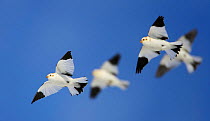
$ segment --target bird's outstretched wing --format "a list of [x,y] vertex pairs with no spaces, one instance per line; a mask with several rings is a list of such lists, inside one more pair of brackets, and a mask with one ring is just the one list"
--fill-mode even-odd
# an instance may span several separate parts
[[177,41],[182,41],[183,43],[183,49],[184,49],[189,52],[191,52],[191,48],[192,44],[193,43],[195,38],[197,34],[197,31],[198,30],[194,29],[190,31],[184,35],[180,37]]
[[74,66],[73,59],[71,53],[71,51],[68,51],[58,62],[56,68],[56,73],[65,75],[72,76],[74,71]]
[[100,92],[100,91],[106,87],[107,85],[107,81],[101,81],[100,79],[94,78],[91,84],[91,87],[90,98],[96,98],[96,97]]
[[38,90],[33,99],[31,103],[31,104],[40,99],[48,96],[53,94],[57,92],[61,89],[63,88],[61,86],[57,86],[59,85],[54,81],[46,81]]
[[175,58],[176,59],[170,60],[170,57],[167,55],[165,55],[162,59],[156,73],[156,77],[161,77],[162,76],[167,72],[173,68],[177,67],[181,62]]
[[157,39],[163,40],[167,40],[168,39],[168,35],[165,27],[164,21],[164,17],[163,16],[159,16],[150,28],[148,35],[152,38]]
[[159,51],[153,51],[150,49],[144,46],[142,46],[142,48],[139,54],[136,68],[136,73],[141,73],[142,70],[145,65],[152,59],[158,56],[160,53]]
[[106,70],[106,71],[111,73],[112,74],[116,76],[117,74],[118,76],[118,64],[121,56],[119,55],[121,54],[116,54],[116,55],[107,61],[105,62],[104,63],[101,68],[102,69]]

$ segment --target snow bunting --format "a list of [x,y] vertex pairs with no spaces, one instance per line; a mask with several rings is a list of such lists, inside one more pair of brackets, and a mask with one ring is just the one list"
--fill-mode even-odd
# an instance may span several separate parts
[[167,72],[173,68],[178,66],[181,62],[184,62],[186,66],[189,73],[190,73],[194,72],[199,64],[201,63],[202,59],[201,57],[195,56],[190,55],[191,50],[191,46],[197,34],[197,30],[195,29],[192,30],[186,34],[180,37],[177,41],[181,41],[183,42],[183,46],[180,51],[176,58],[172,60],[169,59],[168,55],[165,55],[162,59],[159,66],[157,71],[156,73],[156,77],[160,77],[164,75]]
[[82,91],[83,93],[83,89],[87,84],[87,79],[86,77],[76,78],[74,79],[70,77],[73,75],[74,70],[74,66],[73,59],[71,53],[71,51],[68,51],[58,62],[56,67],[56,71],[55,73],[51,73],[46,76],[47,79],[48,77],[48,81],[47,81],[40,87],[35,95],[33,100],[32,100],[31,104],[40,99],[48,96],[53,94],[57,92],[64,87],[68,87],[69,90],[71,95],[79,95]]
[[182,47],[182,42],[180,41],[174,42],[170,42],[164,41],[168,39],[168,35],[166,30],[165,27],[164,21],[164,17],[160,16],[159,16],[150,28],[149,32],[147,37],[143,37],[140,42],[140,43],[144,44],[143,45],[139,54],[136,69],[136,73],[141,73],[142,70],[145,65],[152,59],[156,57],[160,54],[160,51],[166,51],[166,52],[170,57],[170,59],[174,59],[179,52],[181,47]]
[[91,98],[95,98],[101,90],[108,86],[113,86],[121,88],[123,90],[124,90],[128,87],[129,83],[128,81],[124,81],[117,78],[118,72],[118,63],[120,59],[120,55],[118,54],[116,54],[116,55],[104,63],[100,69],[97,69],[93,70],[92,75],[93,73],[94,78],[91,84],[91,91],[90,96]]

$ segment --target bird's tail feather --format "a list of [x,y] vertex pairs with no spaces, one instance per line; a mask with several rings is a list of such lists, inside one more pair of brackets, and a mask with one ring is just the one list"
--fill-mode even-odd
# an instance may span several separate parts
[[72,96],[77,95],[79,95],[79,93],[74,87],[70,86],[68,86],[68,88],[70,92],[70,93]]
[[175,41],[177,42],[173,42],[169,43],[171,44],[171,49],[166,50],[166,52],[170,57],[170,59],[174,59],[177,55],[178,53],[179,55],[179,52],[183,44],[181,41]]
[[121,80],[120,85],[119,83],[119,87],[123,90],[127,89],[130,83],[127,81]]
[[80,77],[82,78],[78,78],[74,79],[75,82],[73,86],[71,85],[68,86],[69,92],[70,90],[71,95],[78,95],[83,92],[83,88],[87,85],[88,81],[86,77]]
[[190,73],[194,72],[197,68],[198,65],[201,64],[202,60],[202,58],[197,56],[193,56],[193,62],[191,63],[185,63],[188,71]]
[[76,81],[74,82],[83,83],[87,83],[87,78],[85,77],[79,77],[81,78],[77,78],[73,79]]

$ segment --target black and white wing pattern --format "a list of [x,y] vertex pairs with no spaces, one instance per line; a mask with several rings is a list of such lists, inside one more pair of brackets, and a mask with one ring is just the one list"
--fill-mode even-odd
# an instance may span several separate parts
[[104,63],[101,68],[102,69],[106,70],[106,71],[111,73],[116,76],[118,75],[118,64],[121,57],[120,54],[116,54],[116,55],[107,61],[105,62]]
[[160,77],[164,75],[166,73],[173,68],[177,67],[181,62],[181,61],[176,59],[176,58],[172,60],[169,59],[171,58],[167,55],[165,55],[162,59],[156,73],[156,77]]
[[163,16],[159,16],[150,28],[149,33],[148,32],[149,37],[156,39],[165,40],[169,39],[168,38],[168,36],[165,26],[164,21],[164,17]]
[[40,99],[48,96],[58,92],[59,90],[63,88],[64,87],[58,86],[58,84],[54,81],[46,81],[38,90],[34,97],[34,98],[31,103],[31,104]]
[[144,46],[143,45],[139,54],[136,68],[136,73],[141,73],[142,70],[150,60],[158,56],[160,53],[159,51],[153,51],[150,49]]
[[91,87],[90,98],[96,98],[99,93],[100,93],[102,89],[104,89],[107,85],[106,81],[101,81],[100,79],[94,78],[91,84]]
[[178,41],[182,41],[183,43],[183,49],[184,49],[189,52],[191,52],[191,47],[194,40],[197,34],[197,30],[195,29],[194,29],[190,31],[184,35],[179,38]]
[[68,51],[58,62],[56,68],[56,73],[65,75],[70,76],[72,76],[74,71],[74,66],[73,59],[71,53],[71,51]]

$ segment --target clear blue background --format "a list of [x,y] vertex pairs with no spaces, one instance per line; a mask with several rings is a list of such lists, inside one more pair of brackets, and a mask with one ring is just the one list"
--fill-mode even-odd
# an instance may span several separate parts
[[[210,53],[209,49],[210,35],[210,0],[103,0],[0,0],[0,40],[1,44],[0,48],[1,62],[0,115],[0,121],[209,121],[210,117],[210,65]],[[94,100],[89,99],[90,85],[86,86],[85,92],[78,96],[71,96],[66,88],[55,94],[34,103],[30,104],[37,90],[40,86],[46,80],[45,76],[49,73],[54,72],[56,63],[68,50],[72,51],[75,64],[75,72],[73,77],[88,76],[89,82],[93,81],[91,73],[94,68],[100,67],[103,62],[111,57],[116,53],[121,53],[122,57],[119,67],[120,71],[119,78],[129,80],[131,84],[127,91],[122,91],[117,88],[109,88],[105,90]],[[143,36],[147,36],[147,33],[150,26],[159,15],[165,16],[165,22],[170,39],[169,41],[175,41],[182,35],[194,28],[198,28],[198,35],[193,45],[193,49],[192,54],[202,56],[204,60],[195,73],[188,75],[184,64],[166,74],[163,78],[155,79],[155,73],[162,55],[156,58],[149,63],[140,75],[135,74],[135,68],[138,54],[142,44],[138,42]]]

